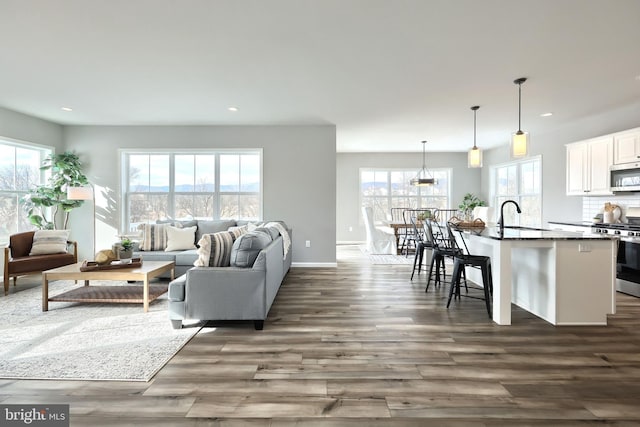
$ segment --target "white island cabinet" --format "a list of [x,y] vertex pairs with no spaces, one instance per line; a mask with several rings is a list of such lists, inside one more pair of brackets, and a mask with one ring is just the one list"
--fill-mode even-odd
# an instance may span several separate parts
[[[615,314],[615,278],[616,270],[615,250],[617,241],[613,238],[564,231],[521,228],[505,228],[503,236],[495,226],[478,232],[474,231],[463,233],[472,254],[491,256],[493,285],[493,320],[500,325],[511,325],[511,303],[513,303],[554,325],[607,325],[607,314]],[[468,268],[469,278],[480,284],[477,273]]]

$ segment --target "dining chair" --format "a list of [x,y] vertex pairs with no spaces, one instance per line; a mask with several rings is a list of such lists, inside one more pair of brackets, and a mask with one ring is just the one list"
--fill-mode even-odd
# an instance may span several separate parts
[[362,210],[366,234],[366,251],[373,254],[397,254],[396,238],[391,229],[386,231],[381,228],[390,228],[388,227],[375,227],[372,208],[363,206]]
[[433,214],[433,218],[439,223],[444,224],[448,223],[450,219],[458,214],[458,209],[435,209],[434,213]]

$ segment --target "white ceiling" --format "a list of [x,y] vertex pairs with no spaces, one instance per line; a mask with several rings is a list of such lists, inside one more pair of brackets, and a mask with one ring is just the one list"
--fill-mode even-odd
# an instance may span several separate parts
[[[0,103],[2,107],[63,124],[116,125],[175,125],[336,124],[338,151],[421,151],[420,141],[426,139],[428,151],[464,151],[473,144],[473,105],[478,105],[478,146],[489,147],[507,143],[510,133],[517,130],[517,77],[529,77],[522,87],[522,128],[534,136],[574,120],[640,102],[640,0],[189,0],[0,0]],[[540,114],[550,111],[555,115],[543,119]],[[228,112],[228,106],[238,106],[239,112]],[[73,112],[61,111],[62,106],[73,107]]]

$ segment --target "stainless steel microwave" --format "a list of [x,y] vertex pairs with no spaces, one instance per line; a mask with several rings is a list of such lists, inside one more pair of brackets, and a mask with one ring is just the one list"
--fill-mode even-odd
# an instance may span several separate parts
[[611,191],[616,192],[629,192],[633,191],[640,192],[640,162],[635,162],[633,163],[629,163],[613,165],[610,168],[610,179]]

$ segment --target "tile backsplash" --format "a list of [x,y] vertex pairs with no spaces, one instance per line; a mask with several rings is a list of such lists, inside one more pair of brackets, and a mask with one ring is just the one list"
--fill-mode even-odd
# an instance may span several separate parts
[[603,212],[604,204],[607,202],[620,206],[622,213],[621,221],[626,222],[626,211],[628,206],[636,207],[640,207],[640,192],[627,195],[603,196],[583,197],[582,218],[583,221],[591,221],[595,215]]

